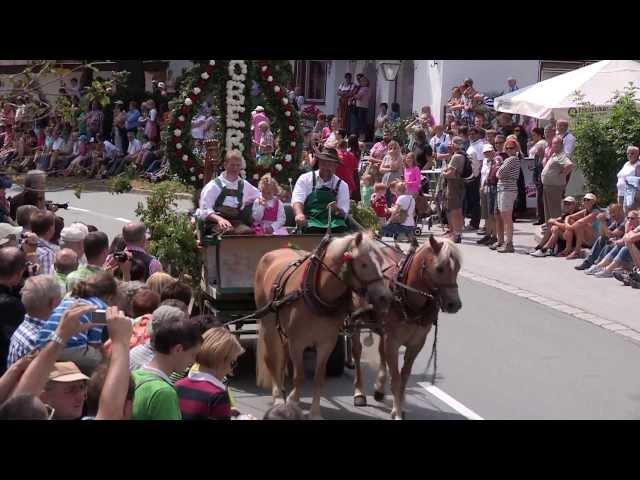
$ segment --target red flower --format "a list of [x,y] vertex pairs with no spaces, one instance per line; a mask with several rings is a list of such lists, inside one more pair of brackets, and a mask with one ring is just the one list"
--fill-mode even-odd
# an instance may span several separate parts
[[352,252],[345,252],[343,255],[343,261],[344,263],[348,263],[353,261],[353,257],[351,253]]
[[189,113],[189,109],[188,106],[184,105],[183,105],[181,109],[181,113],[186,115],[187,114]]
[[195,103],[197,100],[197,96],[195,94],[191,94],[189,97],[192,101],[193,102]]
[[175,122],[175,127],[179,129],[182,128],[183,124],[184,123],[183,122],[179,121],[179,120]]
[[204,87],[205,81],[202,79],[200,79],[197,84],[198,87],[202,89]]
[[214,67],[210,65],[209,64],[206,68],[206,71],[210,76],[213,72]]

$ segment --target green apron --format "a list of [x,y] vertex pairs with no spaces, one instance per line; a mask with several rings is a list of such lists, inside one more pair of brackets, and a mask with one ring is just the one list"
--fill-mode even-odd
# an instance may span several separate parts
[[[312,192],[305,201],[304,206],[304,213],[307,218],[307,225],[304,230],[307,233],[324,233],[328,226],[328,210],[327,206],[332,202],[336,201],[337,197],[337,193],[340,186],[341,180],[338,180],[335,190],[325,187],[316,189],[316,173],[313,171],[313,181]],[[336,217],[332,213],[331,226],[333,232],[339,233],[347,230],[345,219]]]

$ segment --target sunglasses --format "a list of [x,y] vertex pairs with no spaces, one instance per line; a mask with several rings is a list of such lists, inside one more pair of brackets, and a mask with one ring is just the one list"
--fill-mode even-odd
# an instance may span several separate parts
[[47,404],[44,405],[47,413],[47,417],[46,420],[52,420],[53,416],[55,412],[55,409],[51,406]]
[[629,216],[628,215],[627,220],[632,220],[637,221],[638,219],[638,217],[634,216]]

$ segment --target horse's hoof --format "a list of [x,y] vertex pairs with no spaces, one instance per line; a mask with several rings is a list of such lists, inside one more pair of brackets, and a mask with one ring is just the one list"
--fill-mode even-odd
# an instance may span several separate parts
[[384,399],[385,396],[383,392],[375,391],[374,392],[374,398],[377,402],[381,402],[385,400]]
[[367,400],[365,395],[358,395],[354,396],[354,406],[359,407],[363,407],[367,406]]

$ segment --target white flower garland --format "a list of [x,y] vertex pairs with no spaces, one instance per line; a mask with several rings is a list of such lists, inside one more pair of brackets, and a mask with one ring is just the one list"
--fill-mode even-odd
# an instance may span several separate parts
[[[229,151],[236,149],[243,153],[244,149],[244,134],[242,130],[245,126],[245,122],[241,120],[241,114],[245,112],[245,83],[247,71],[247,63],[243,60],[231,60],[228,65],[229,79],[226,85],[227,96],[226,94],[227,116],[226,121],[227,127],[225,136],[226,144],[226,150]],[[242,162],[242,169],[246,169],[246,162],[243,155]],[[240,73],[236,73],[236,67],[239,67]]]

